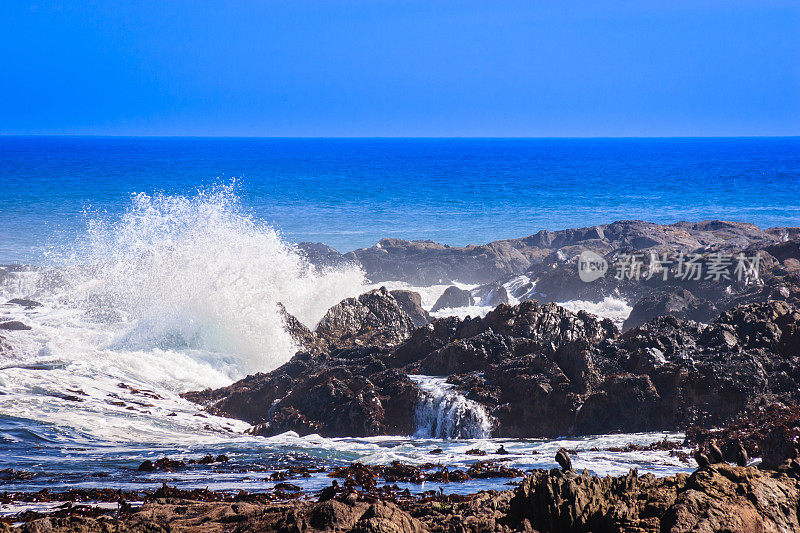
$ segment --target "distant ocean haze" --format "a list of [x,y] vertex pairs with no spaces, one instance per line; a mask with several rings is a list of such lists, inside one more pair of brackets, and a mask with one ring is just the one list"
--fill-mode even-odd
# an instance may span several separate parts
[[48,248],[63,246],[86,232],[87,223],[97,219],[112,220],[129,210],[133,193],[189,195],[233,184],[237,208],[272,226],[291,242],[324,242],[343,252],[371,245],[382,238],[427,239],[453,245],[479,244],[499,239],[521,237],[545,229],[555,230],[605,223],[622,219],[641,219],[660,223],[717,219],[751,222],[763,227],[800,225],[800,138],[577,139],[336,139],[0,137],[0,262],[41,262]]

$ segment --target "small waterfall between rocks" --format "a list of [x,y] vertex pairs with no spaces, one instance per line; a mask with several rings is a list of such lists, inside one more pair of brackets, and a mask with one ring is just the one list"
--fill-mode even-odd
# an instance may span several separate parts
[[416,432],[414,436],[420,438],[465,439],[489,438],[491,434],[492,422],[482,405],[465,397],[453,388],[453,385],[446,382],[446,378],[429,376],[413,375],[409,377],[422,389],[422,397],[416,408],[415,415]]

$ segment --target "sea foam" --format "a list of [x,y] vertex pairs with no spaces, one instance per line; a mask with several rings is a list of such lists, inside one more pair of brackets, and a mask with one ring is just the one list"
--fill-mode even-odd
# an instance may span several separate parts
[[346,297],[359,293],[364,285],[364,275],[356,266],[324,271],[314,268],[271,226],[255,219],[241,207],[232,185],[199,192],[192,196],[135,194],[126,212],[120,218],[90,217],[86,234],[66,250],[54,256],[55,261],[65,272],[70,287],[61,297],[75,306],[90,309],[96,316],[122,320],[131,325],[114,340],[119,346],[130,349],[163,348],[197,348],[232,355],[243,372],[271,370],[288,360],[298,348],[286,329],[278,303],[312,329],[329,307]]

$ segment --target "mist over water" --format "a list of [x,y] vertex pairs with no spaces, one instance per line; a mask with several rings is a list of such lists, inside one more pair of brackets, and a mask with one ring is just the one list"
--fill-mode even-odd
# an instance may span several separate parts
[[246,213],[231,185],[200,191],[191,196],[134,194],[129,207],[120,218],[90,217],[87,233],[73,245],[50,256],[54,265],[61,265],[69,289],[61,298],[74,306],[89,307],[96,316],[127,322],[130,326],[115,339],[115,347],[131,349],[201,349],[233,355],[242,372],[270,371],[290,358],[298,348],[285,329],[278,303],[312,329],[330,306],[344,298],[359,293],[364,284],[364,274],[355,266],[321,272],[306,262],[292,245],[285,242],[277,230]]
[[26,297],[42,304],[31,308],[13,304],[0,305],[0,320],[20,320],[32,330],[3,332],[5,350],[0,351],[0,413],[66,427],[102,440],[141,440],[154,442],[180,434],[191,440],[200,436],[242,430],[248,425],[240,422],[196,417],[200,408],[178,397],[189,390],[223,386],[249,373],[272,370],[289,359],[299,348],[286,330],[279,303],[312,329],[328,308],[346,297],[363,293],[364,275],[356,266],[324,271],[314,268],[271,226],[255,219],[241,206],[233,184],[181,195],[134,194],[122,216],[88,215],[87,231],[75,240],[49,251],[47,268],[5,268],[0,274],[0,301]]

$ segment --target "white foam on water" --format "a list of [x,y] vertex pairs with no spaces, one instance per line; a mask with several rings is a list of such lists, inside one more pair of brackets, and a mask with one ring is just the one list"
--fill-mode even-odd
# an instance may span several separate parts
[[[269,225],[256,220],[240,207],[232,187],[220,187],[188,196],[133,194],[128,210],[118,218],[89,215],[87,232],[76,242],[50,252],[48,268],[3,273],[0,299],[31,298],[44,304],[30,309],[11,304],[0,305],[0,320],[19,320],[33,328],[28,331],[2,332],[12,350],[0,351],[0,413],[73,427],[104,439],[161,439],[173,433],[210,433],[244,429],[246,423],[196,416],[199,408],[179,397],[179,392],[226,385],[248,373],[271,370],[291,358],[298,347],[285,329],[278,303],[312,328],[331,305],[364,291],[364,275],[356,267],[325,271],[314,269]],[[135,393],[120,385],[152,391],[155,399]]]
[[612,297],[605,297],[602,301],[598,302],[579,300],[560,302],[557,304],[569,310],[575,312],[582,310],[595,315],[601,318],[609,318],[619,329],[631,312],[632,308],[626,300]]
[[[441,297],[445,290],[451,286],[455,286],[463,290],[473,290],[478,285],[456,282],[445,284],[439,284],[427,286],[415,286],[403,281],[385,281],[385,282],[370,284],[368,287],[369,290],[385,287],[389,290],[408,290],[416,292],[421,295],[421,304],[424,309],[428,311],[433,307],[437,300]],[[440,316],[456,316],[446,314]]]

